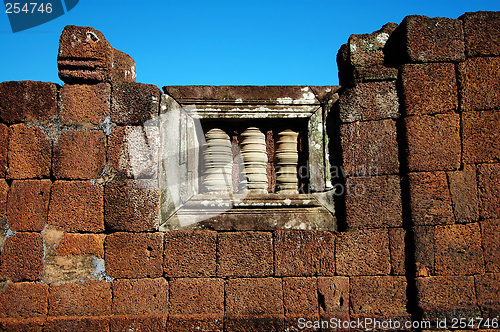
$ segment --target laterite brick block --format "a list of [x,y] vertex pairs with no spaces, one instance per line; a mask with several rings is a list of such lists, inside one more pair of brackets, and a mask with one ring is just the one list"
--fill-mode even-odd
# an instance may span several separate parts
[[246,317],[232,317],[224,319],[224,332],[239,332],[254,331],[277,332],[286,331],[285,329],[283,316],[261,315],[257,316],[254,315]]
[[164,272],[166,277],[210,277],[216,275],[217,257],[217,232],[202,230],[204,231],[169,231],[164,234],[165,239],[164,248]]
[[104,258],[104,246],[105,234],[81,234],[65,233],[56,248],[56,255],[61,256],[85,256],[92,255],[98,258]]
[[48,317],[47,321],[44,327],[44,332],[84,332],[88,331],[99,332],[109,332],[109,317]]
[[496,57],[480,57],[476,58],[471,58],[458,64],[459,93],[462,99],[461,109],[465,111],[471,111],[497,109],[500,107],[500,96],[497,92],[500,88],[500,58]]
[[481,313],[477,305],[476,295],[473,276],[444,276],[440,277],[425,277],[416,279],[418,305],[423,314],[423,319],[442,319],[446,318],[450,320],[454,317],[472,318],[481,317]]
[[405,242],[406,231],[402,228],[390,228],[389,231],[390,255],[391,255],[391,275],[395,275],[404,276],[406,272],[405,264],[406,258],[406,248],[405,250],[406,240]]
[[330,276],[335,274],[335,237],[332,233],[324,231],[277,231],[274,238],[275,256],[275,274],[279,276],[314,276],[318,275],[325,276]]
[[347,276],[374,275],[389,275],[391,270],[388,233],[386,229],[373,229],[371,230],[361,230],[343,233],[339,234],[336,243],[336,258],[337,274]]
[[218,243],[218,262],[217,275],[225,277],[235,276],[242,277],[258,277],[269,276],[273,274],[273,242],[272,233],[268,232],[229,232],[229,233],[220,233]]
[[6,238],[1,251],[0,252],[0,276],[13,282],[24,281],[34,281],[38,280],[43,270],[44,263],[43,258],[44,251],[42,238],[39,233],[17,233]]
[[111,121],[119,125],[140,125],[155,118],[159,113],[159,104],[161,92],[156,86],[147,84],[137,83],[116,83],[112,85],[111,110]]
[[346,216],[348,227],[365,228],[396,227],[402,227],[402,210],[400,180],[399,176],[376,176],[372,177],[361,177],[347,178],[346,185],[347,194],[345,198],[346,202]]
[[179,331],[188,332],[220,332],[224,331],[224,322],[220,315],[208,315],[204,314],[202,315],[186,315],[188,316],[181,315],[169,316],[168,318],[166,332],[175,332]]
[[103,170],[106,159],[106,139],[105,134],[99,130],[70,129],[60,134],[59,138],[54,144],[54,160],[52,169],[54,176],[58,179],[94,179],[98,177]]
[[406,127],[406,136],[408,143],[408,154],[407,159],[409,171],[426,171],[455,170],[460,167],[461,157],[460,122],[458,114],[437,114],[433,116],[424,115],[422,116],[413,116],[405,119]]
[[27,332],[42,332],[45,324],[46,318],[37,318],[23,319],[19,320],[15,318],[8,318],[4,319],[0,319],[0,331],[4,331]]
[[168,313],[168,282],[163,278],[155,279],[130,279],[114,280],[112,284],[113,297],[112,304],[112,310],[113,314],[130,315],[161,314]]
[[144,231],[153,231],[157,229],[160,218],[160,192],[157,181],[153,180],[133,180],[129,179],[106,184],[104,201],[105,209],[105,223],[108,228],[112,230],[118,230],[139,232]]
[[497,273],[493,274],[475,275],[475,282],[477,293],[477,298],[478,304],[481,309],[483,319],[484,318],[488,318],[492,319],[497,318],[500,314],[500,274]]
[[47,121],[53,118],[57,113],[57,84],[46,82],[22,81],[9,81],[0,83],[0,116],[3,122],[11,123],[25,122],[29,123]]
[[500,141],[499,137],[500,127],[500,111],[486,111],[480,112],[476,111],[474,112],[464,112],[462,115],[462,121],[464,162],[469,163],[477,163],[500,162]]
[[350,175],[357,172],[359,168],[370,169],[377,169],[377,175],[397,174],[399,171],[398,146],[396,139],[396,125],[394,120],[388,119],[387,120],[363,122],[358,122],[341,125],[340,129],[344,171]]
[[406,292],[407,284],[405,276],[367,276],[365,277],[356,277],[350,278],[350,298],[351,314],[358,315],[363,315],[375,317],[401,317],[408,316],[406,309],[407,301]]
[[104,231],[103,190],[102,186],[92,184],[90,181],[55,181],[53,186],[48,218],[49,225],[54,226],[55,228],[69,232],[100,232]]
[[283,290],[284,312],[287,317],[318,317],[318,283],[317,278],[305,277],[291,277],[289,278],[283,278]]
[[167,316],[165,315],[141,315],[137,316],[129,315],[115,315],[110,318],[109,331],[112,332],[129,332],[133,331],[142,332],[148,332],[165,331],[166,326]]
[[338,316],[343,317],[349,314],[350,293],[349,286],[349,277],[334,276],[336,277],[318,277],[317,282],[319,302],[320,302],[320,315],[322,319]]
[[6,125],[2,124],[0,124],[0,177],[4,178],[7,174],[8,167],[7,162],[8,151],[9,145],[9,129]]
[[111,88],[109,84],[105,83],[100,83],[93,85],[65,85],[61,88],[60,93],[61,105],[59,114],[60,114],[61,123],[65,125],[84,125],[84,126],[101,124],[110,113],[110,104]]
[[416,276],[427,277],[435,274],[435,241],[434,239],[435,227],[431,226],[418,226],[413,228],[413,232],[415,251],[415,264]]
[[30,231],[41,232],[47,223],[48,210],[49,204],[50,192],[52,184],[50,180],[15,180],[12,182],[7,203],[7,213],[9,228],[14,231]]
[[6,215],[7,211],[8,197],[9,189],[9,185],[5,179],[0,179],[0,216],[2,216]]
[[447,18],[431,18],[424,16],[411,15],[406,17],[401,24],[404,36],[406,48],[406,54],[408,62],[447,62],[460,61],[465,59],[465,49],[462,22],[459,20]]
[[451,199],[446,174],[445,172],[423,172],[421,173],[410,173],[409,176],[411,203],[411,213],[413,225],[417,226],[430,225],[437,225],[450,224],[454,222],[454,218]]
[[10,126],[9,148],[8,157],[9,161],[8,178],[13,179],[42,178],[49,178],[50,172],[52,153],[52,144],[50,140],[40,128],[36,127],[29,127],[23,124],[18,124]]
[[163,242],[163,233],[124,233],[118,232],[107,236],[105,243],[105,254],[106,270],[108,275],[115,278],[154,278],[161,277],[163,273],[162,264]]
[[500,219],[491,219],[489,220],[481,221],[481,226],[482,244],[484,251],[484,255],[486,270],[488,272],[500,272]]
[[371,82],[369,83],[361,83],[347,89],[339,98],[340,118],[343,123],[350,122],[361,121],[378,120],[390,118],[399,118],[399,105],[396,86],[395,82]]
[[476,179],[476,171],[474,166],[466,165],[463,170],[452,172],[447,172],[448,179],[455,218],[458,223],[465,223],[477,221],[479,217],[479,208],[478,193]]
[[226,281],[225,290],[225,317],[266,316],[279,316],[283,317],[284,313],[283,304],[283,292],[281,279],[273,278],[240,278],[236,279],[230,279]]
[[498,185],[500,182],[500,164],[483,164],[477,166],[478,178],[478,185],[480,201],[480,215],[484,218],[500,218],[500,186]]
[[402,67],[403,100],[405,105],[406,115],[417,115],[441,113],[445,113],[458,109],[458,97],[455,67],[454,63],[427,63],[425,64],[407,64]]
[[485,272],[483,253],[481,242],[481,234],[478,222],[473,224],[457,225],[437,226],[435,229],[434,241],[435,239],[435,263],[436,275],[441,275],[445,276],[454,275],[471,275]]
[[169,281],[170,290],[169,311],[170,316],[208,315],[222,319],[224,312],[224,280],[213,278],[180,278]]
[[106,316],[111,314],[112,298],[111,283],[103,281],[88,281],[84,282],[74,282],[49,285],[49,316]]
[[0,317],[13,318],[42,317],[47,315],[48,311],[48,286],[44,284],[35,282],[22,282],[18,283],[8,283],[1,288],[0,293]]
[[500,12],[492,12],[480,11],[476,12],[466,13],[458,18],[463,21],[463,26],[465,41],[465,52],[468,57],[483,56],[496,56],[500,55]]

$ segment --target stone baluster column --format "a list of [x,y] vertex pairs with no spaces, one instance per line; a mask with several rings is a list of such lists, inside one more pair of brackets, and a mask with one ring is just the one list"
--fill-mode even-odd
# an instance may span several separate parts
[[298,156],[297,143],[298,133],[288,129],[281,131],[278,135],[276,154],[276,175],[277,191],[281,193],[293,193],[297,192],[297,182],[298,184],[297,172]]
[[204,187],[207,192],[226,191],[232,192],[232,154],[230,138],[222,129],[214,128],[205,133],[206,142],[203,146],[203,150],[204,166],[205,166],[203,183]]
[[247,186],[250,191],[258,191],[267,192],[268,182],[266,172],[268,158],[267,157],[265,136],[257,127],[250,127],[241,134],[241,152],[243,158],[246,182],[243,181],[242,185]]

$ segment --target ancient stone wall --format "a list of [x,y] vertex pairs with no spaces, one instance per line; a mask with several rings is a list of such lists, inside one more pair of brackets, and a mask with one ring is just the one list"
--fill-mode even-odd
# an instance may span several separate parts
[[[169,133],[162,125],[162,114],[184,104],[156,87],[135,82],[135,65],[129,56],[112,48],[101,33],[91,28],[68,27],[60,38],[59,69],[65,85],[29,81],[0,83],[0,215],[0,329],[11,331],[276,331],[321,330],[302,326],[299,322],[362,319],[432,321],[457,318],[496,318],[500,313],[500,13],[477,12],[454,19],[407,16],[400,25],[390,23],[372,34],[351,36],[337,54],[341,87],[311,88],[325,118],[330,190],[323,192],[334,201],[334,230],[301,229],[208,229],[160,230],[164,217],[161,209],[167,199],[160,174],[163,142],[169,142]],[[295,100],[280,97],[292,106]]]

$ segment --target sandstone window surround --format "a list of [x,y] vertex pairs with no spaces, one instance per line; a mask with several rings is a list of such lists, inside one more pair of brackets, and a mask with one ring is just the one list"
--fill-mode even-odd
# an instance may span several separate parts
[[335,99],[337,87],[278,86],[166,86],[161,100],[160,129],[161,137],[160,170],[162,223],[159,228],[164,231],[182,229],[249,230],[295,229],[336,230],[334,211],[332,186],[329,172],[328,139],[325,125],[328,112]]

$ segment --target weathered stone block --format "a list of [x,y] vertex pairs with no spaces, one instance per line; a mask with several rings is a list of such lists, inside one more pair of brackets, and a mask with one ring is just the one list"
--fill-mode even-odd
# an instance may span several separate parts
[[466,111],[487,110],[500,108],[500,96],[497,92],[500,88],[500,58],[496,57],[479,57],[477,58],[471,58],[458,64],[459,92],[461,96],[461,106],[462,110]]
[[399,170],[398,147],[395,121],[390,119],[385,120],[364,122],[358,122],[341,125],[340,129],[344,172],[350,176],[354,176],[358,173],[368,170],[376,173],[375,175],[397,174]]
[[460,122],[458,114],[437,114],[433,116],[424,115],[422,116],[413,116],[405,119],[406,129],[406,136],[408,143],[408,154],[407,158],[409,171],[426,171],[455,170],[460,167],[461,157]]
[[404,276],[406,273],[405,263],[406,259],[406,248],[405,250],[406,240],[405,242],[406,231],[402,228],[390,228],[389,231],[390,255],[391,255],[391,275],[395,275]]
[[39,127],[28,127],[23,124],[17,124],[10,127],[9,148],[8,157],[9,161],[8,178],[13,179],[40,178],[44,177],[47,178],[50,176],[50,169],[52,153],[52,145],[49,139]]
[[230,317],[255,316],[284,316],[282,281],[276,278],[239,278],[237,279],[230,279],[226,281],[225,290],[225,316]]
[[102,186],[92,184],[90,181],[57,181],[53,184],[51,201],[49,208],[48,221],[49,225],[61,230],[69,232],[100,232],[104,231],[103,190]]
[[445,62],[460,61],[465,59],[465,53],[464,37],[462,25],[462,21],[454,19],[444,18],[431,18],[424,16],[411,15],[406,17],[401,23],[406,47],[405,51],[408,62]]
[[277,332],[285,331],[284,322],[284,317],[282,316],[263,315],[257,316],[254,315],[246,317],[225,317],[224,322],[224,327],[223,331],[228,332],[256,331]]
[[496,56],[500,55],[500,12],[494,12],[480,11],[476,12],[466,13],[458,18],[463,21],[463,26],[465,41],[465,52],[468,57],[483,56]]
[[166,326],[167,316],[163,315],[139,315],[141,316],[126,315],[122,316],[116,315],[110,318],[109,332],[137,331],[151,332],[160,331],[165,331]]
[[30,231],[41,232],[47,223],[47,219],[51,186],[52,186],[51,180],[14,180],[11,186],[7,203],[7,213],[9,228],[14,231]]
[[39,233],[24,233],[17,233],[7,237],[0,252],[0,276],[6,279],[14,282],[25,281],[34,281],[38,280],[43,270],[44,263],[43,258],[44,251],[42,239]]
[[500,164],[482,164],[477,166],[478,178],[478,185],[480,201],[480,215],[484,218],[500,218],[500,186],[498,185],[500,182]]
[[168,313],[168,282],[163,278],[155,279],[130,279],[114,280],[112,284],[113,297],[112,302],[112,310],[113,314],[134,315],[143,315]]
[[416,276],[423,277],[427,277],[435,274],[435,242],[434,237],[435,227],[431,226],[419,226],[413,227],[413,231],[415,251],[415,268]]
[[285,316],[294,317],[314,317],[318,315],[318,282],[316,278],[293,277],[289,278],[283,278],[283,292],[284,312]]
[[181,278],[179,279],[174,279],[170,281],[170,316],[189,315],[213,315],[214,318],[222,319],[224,314],[224,280],[215,278]]
[[139,83],[117,83],[112,86],[111,109],[111,121],[119,125],[141,125],[150,120],[154,120],[159,114],[159,105],[161,92],[157,86]]
[[434,241],[435,239],[435,267],[436,275],[441,275],[445,276],[454,275],[471,275],[485,272],[479,224],[474,222],[473,224],[457,225],[437,226],[435,229]]
[[275,260],[275,274],[279,276],[314,276],[318,275],[325,276],[332,276],[335,272],[335,237],[332,233],[325,231],[276,231],[274,240]]
[[347,89],[339,98],[340,118],[342,122],[368,121],[399,117],[399,105],[396,86],[395,82],[373,82],[371,83],[361,83]]
[[273,244],[272,233],[268,232],[231,232],[227,233],[221,233],[218,238],[218,262],[217,275],[223,277],[237,276],[240,277],[256,277],[271,276],[273,273]]
[[160,219],[160,192],[157,181],[146,179],[133,180],[120,180],[106,184],[104,197],[105,221],[106,227],[115,230],[132,231],[136,232],[147,231],[153,231],[157,229]]
[[403,98],[407,115],[417,115],[441,113],[445,113],[458,109],[458,97],[455,67],[454,63],[427,63],[425,64],[407,64],[402,67],[402,72],[401,76],[403,88]]
[[423,314],[423,319],[442,319],[447,318],[450,322],[453,317],[468,318],[482,317],[477,304],[476,295],[473,276],[444,276],[442,277],[425,277],[416,279],[418,305]]
[[413,225],[417,226],[430,225],[437,225],[450,224],[454,222],[454,218],[451,199],[446,174],[445,172],[424,172],[420,173],[409,173],[411,205],[411,213]]
[[350,300],[351,314],[358,315],[365,315],[375,317],[403,317],[408,315],[406,309],[407,301],[406,292],[407,284],[405,276],[367,276],[365,277],[354,277],[350,278]]
[[109,165],[124,174],[129,178],[156,178],[158,175],[158,167],[160,142],[160,135],[158,126],[147,126],[143,127],[137,126],[120,126],[113,129],[112,133],[108,138],[107,156]]
[[170,231],[165,233],[164,260],[163,264],[165,276],[170,277],[210,277],[216,275],[217,257],[217,233],[212,231],[183,231]]
[[466,165],[463,170],[452,172],[447,172],[448,181],[450,186],[450,190],[454,213],[457,222],[462,223],[477,221],[479,216],[478,197],[478,193],[476,181],[476,172],[475,167]]
[[109,317],[48,317],[45,325],[44,326],[44,332],[69,332],[82,331],[105,332],[109,332]]
[[64,85],[60,91],[60,98],[61,104],[59,113],[62,125],[76,125],[89,126],[102,124],[110,113],[110,101],[111,89],[109,84],[104,83],[100,83],[95,85]]
[[62,132],[59,138],[54,144],[54,161],[52,167],[53,175],[58,179],[95,179],[100,175],[104,168],[106,160],[106,138],[103,132],[98,130],[69,129],[68,131]]
[[480,222],[481,226],[482,244],[484,251],[484,255],[486,270],[488,272],[500,272],[500,219],[491,219]]
[[402,213],[400,181],[399,176],[376,176],[372,177],[347,178],[346,182],[346,188],[347,194],[345,198],[346,202],[346,216],[348,227],[358,228],[402,227]]
[[386,229],[375,229],[371,230],[361,230],[343,233],[339,234],[336,243],[336,256],[337,274],[348,276],[373,275],[387,275],[391,272],[389,245],[389,237]]
[[475,282],[477,294],[477,301],[482,313],[482,317],[491,319],[496,318],[500,315],[500,274],[496,273],[495,274],[491,274],[475,275]]
[[8,170],[8,161],[7,156],[8,158],[9,138],[9,129],[6,125],[2,124],[0,124],[0,177],[5,178]]
[[51,120],[57,113],[57,84],[46,82],[22,81],[9,81],[0,83],[0,118],[5,122],[10,124],[19,122],[34,123],[42,122]]
[[126,233],[118,232],[107,236],[105,242],[105,254],[106,270],[108,275],[115,278],[154,278],[161,277],[163,273],[162,265],[163,241],[163,233]]
[[104,258],[104,241],[106,235],[102,234],[81,234],[65,233],[56,248],[56,255],[61,256],[87,256],[92,255],[98,258]]
[[8,197],[9,189],[9,185],[5,179],[0,179],[0,216],[5,216],[7,212]]
[[489,111],[477,112],[464,112],[462,115],[462,129],[464,162],[469,163],[477,163],[500,162],[500,141],[497,134],[500,132],[500,111]]
[[32,318],[19,320],[15,318],[0,319],[0,331],[6,331],[27,332],[43,332],[43,330],[46,319],[45,317],[41,318]]
[[349,305],[350,301],[349,292],[349,277],[334,276],[336,277],[318,277],[317,282],[320,310],[320,315],[322,318],[334,315],[342,315],[349,314]]
[[0,293],[0,317],[14,318],[39,317],[47,316],[48,311],[48,286],[44,284],[36,282],[29,282],[11,283],[9,282],[4,284]]
[[57,284],[51,284],[49,287],[49,316],[106,316],[111,314],[112,298],[111,283],[103,281],[87,281],[85,282],[76,282]]

